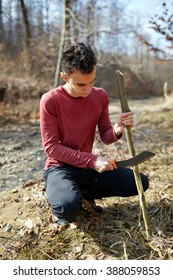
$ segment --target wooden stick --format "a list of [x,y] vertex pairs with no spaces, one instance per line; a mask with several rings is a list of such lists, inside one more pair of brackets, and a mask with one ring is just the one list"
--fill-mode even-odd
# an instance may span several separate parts
[[[144,192],[141,178],[139,170],[137,165],[133,167],[133,171],[137,188],[139,196],[140,207],[141,207],[142,212],[145,226],[147,239],[151,236],[151,229],[149,221],[147,205],[146,204],[145,196]],[[124,82],[123,74],[118,70],[116,72],[116,76],[118,84],[119,93],[122,111],[123,113],[125,112],[129,112],[130,110],[128,105],[125,87]],[[135,151],[134,147],[132,134],[130,126],[125,126],[125,134],[127,141],[129,152],[130,156],[133,157],[135,156]]]

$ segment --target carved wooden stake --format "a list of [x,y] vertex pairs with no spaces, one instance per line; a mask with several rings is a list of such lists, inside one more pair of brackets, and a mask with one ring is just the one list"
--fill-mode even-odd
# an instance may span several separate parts
[[[145,226],[146,232],[147,241],[150,236],[151,236],[151,229],[149,221],[148,211],[146,203],[145,196],[144,192],[141,178],[140,173],[138,167],[138,165],[137,165],[133,167],[133,171],[137,188],[139,196],[140,205],[142,212]],[[130,110],[128,105],[125,87],[124,82],[123,74],[118,70],[116,72],[116,76],[118,84],[119,93],[122,111],[123,113],[125,112],[129,112]],[[130,126],[125,126],[125,134],[127,141],[129,152],[130,156],[133,157],[135,156],[135,151],[134,147],[132,134]]]

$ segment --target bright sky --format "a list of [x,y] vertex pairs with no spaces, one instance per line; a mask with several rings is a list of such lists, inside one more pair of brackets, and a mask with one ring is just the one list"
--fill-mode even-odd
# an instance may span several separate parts
[[[146,29],[148,29],[149,25],[149,23],[148,23],[152,16],[155,16],[156,14],[160,14],[162,10],[162,3],[165,1],[159,0],[143,0],[145,1],[137,0],[126,0],[127,6],[126,11],[131,14],[133,15],[132,21],[139,19],[140,19],[140,21],[145,23],[145,25],[143,27]],[[167,0],[167,2],[172,2],[172,0]],[[149,30],[150,32],[150,29]]]
[[[138,11],[139,13],[149,15],[153,15],[158,12],[162,10],[162,3],[165,1],[159,0],[143,0],[145,1],[137,0],[126,0],[126,2],[128,5],[128,10],[134,11]],[[167,0],[164,2],[170,3],[171,5],[172,0]]]
[[127,5],[126,12],[131,15],[133,15],[132,20],[133,23],[137,23],[139,19],[139,24],[143,23],[142,26],[142,30],[143,34],[147,34],[151,36],[154,41],[160,41],[161,35],[157,34],[150,26],[149,20],[157,14],[161,16],[163,9],[162,5],[165,1],[170,11],[173,9],[172,0],[142,0],[144,1],[138,0],[125,0]]

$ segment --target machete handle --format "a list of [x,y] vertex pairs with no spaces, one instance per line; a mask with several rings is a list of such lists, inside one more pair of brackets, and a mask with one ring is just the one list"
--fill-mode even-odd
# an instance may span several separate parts
[[116,160],[114,160],[110,161],[110,162],[114,168],[115,169],[117,169]]

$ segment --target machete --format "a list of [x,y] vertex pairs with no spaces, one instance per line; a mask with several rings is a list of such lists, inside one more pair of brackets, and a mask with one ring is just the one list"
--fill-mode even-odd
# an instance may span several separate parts
[[120,161],[112,160],[111,163],[112,164],[114,168],[121,167],[130,167],[135,166],[144,162],[155,156],[155,153],[153,153],[149,151],[144,151],[135,156],[129,159]]

